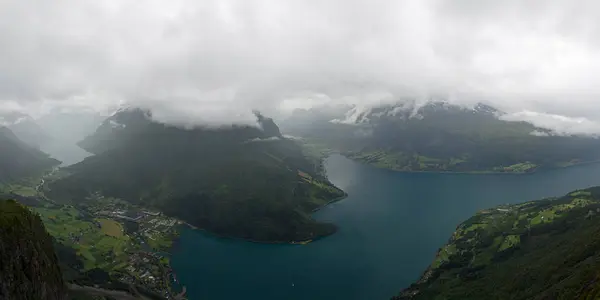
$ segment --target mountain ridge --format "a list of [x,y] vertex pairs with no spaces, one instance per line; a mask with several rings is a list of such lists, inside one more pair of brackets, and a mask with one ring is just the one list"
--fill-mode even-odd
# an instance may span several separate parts
[[[121,111],[109,118],[100,126],[95,134],[86,138],[82,145],[85,150],[97,154],[65,169],[72,174],[50,185],[50,195],[56,199],[74,200],[98,191],[105,195],[119,198],[157,208],[170,215],[218,234],[267,242],[295,242],[311,240],[335,232],[335,225],[316,222],[310,216],[311,211],[343,195],[342,191],[334,187],[319,171],[319,166],[304,154],[301,147],[294,141],[283,137],[272,119],[257,114],[257,121],[263,128],[237,125],[221,128],[203,128],[185,129],[152,121],[151,115],[141,110]],[[113,126],[111,120],[124,126]]]
[[35,175],[59,164],[59,161],[51,158],[46,154],[37,149],[30,146],[22,141],[8,128],[0,126],[0,182],[4,181],[8,181],[31,175]]
[[304,138],[309,143],[318,144],[339,152],[352,159],[379,167],[402,171],[461,172],[494,173],[527,173],[539,170],[561,167],[600,160],[600,156],[595,149],[600,149],[600,140],[592,137],[556,135],[550,130],[537,127],[530,123],[502,120],[503,112],[485,104],[477,104],[470,108],[443,102],[435,102],[418,106],[415,101],[398,104],[388,104],[363,110],[355,106],[343,116],[332,120],[311,120],[310,110],[302,114],[295,114],[298,119],[292,120],[290,126],[283,126],[288,134]]
[[10,112],[6,112],[0,113],[0,126],[4,126],[8,128],[21,140],[31,146],[39,149],[44,144],[51,140],[51,138],[39,124],[29,115],[16,111],[12,111]]

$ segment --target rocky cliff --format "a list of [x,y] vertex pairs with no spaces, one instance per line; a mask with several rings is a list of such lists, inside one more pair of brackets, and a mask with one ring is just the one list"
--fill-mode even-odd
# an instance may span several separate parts
[[0,299],[18,300],[23,299],[44,299],[48,300],[61,299],[66,299],[66,288],[62,278],[57,258],[53,249],[51,236],[47,233],[43,224],[39,217],[33,214],[26,208],[12,200],[0,200]]

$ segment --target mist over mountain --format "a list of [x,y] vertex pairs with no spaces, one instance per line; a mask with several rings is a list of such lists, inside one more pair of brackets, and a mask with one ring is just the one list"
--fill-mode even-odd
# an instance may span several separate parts
[[[223,236],[263,242],[304,243],[335,233],[337,226],[312,219],[314,211],[347,195],[328,180],[323,166],[326,155],[335,152],[360,163],[401,172],[507,173],[522,174],[600,162],[600,39],[600,1],[533,0],[529,1],[433,0],[325,0],[321,1],[263,0],[101,0],[2,0],[0,8],[0,189],[28,194],[32,203],[43,202],[48,224],[76,223],[84,214],[92,231],[79,231],[82,224],[53,229],[78,250],[68,255],[85,261],[86,267],[117,268],[118,278],[142,279],[146,272],[130,271],[124,247],[151,236],[148,231],[119,235],[118,220],[104,220],[117,234],[104,234],[99,214],[121,205],[160,212],[152,225],[183,223]],[[516,220],[506,218],[506,228],[484,242],[504,241],[506,232],[537,215],[541,218],[575,207],[597,209],[600,194],[566,200],[549,213],[542,205]],[[348,270],[359,270],[371,283],[390,276],[381,265],[370,265],[348,265]],[[446,279],[454,283],[479,272],[469,268],[451,271],[439,281],[439,289],[446,291]],[[374,214],[372,219],[357,218],[357,228],[368,223],[384,226],[377,211],[365,205],[359,213]],[[569,224],[586,227],[587,212],[578,210]],[[360,245],[355,250],[374,257],[373,247],[388,247],[378,239],[376,245]],[[589,263],[585,246],[571,266]],[[79,237],[93,233],[97,235],[80,249]],[[468,246],[454,263],[466,264]],[[460,242],[471,242],[485,236],[483,231]],[[416,202],[427,196],[416,193],[405,197]],[[333,288],[337,285],[322,281],[315,289]],[[154,270],[169,265],[168,258],[162,257]],[[586,245],[586,235],[577,235],[576,245]],[[449,201],[447,206],[463,213],[463,207]],[[566,243],[565,226],[555,233]],[[345,283],[346,292],[365,289]],[[170,239],[174,230],[162,230],[164,240]],[[549,258],[572,252],[569,246]],[[348,178],[350,187],[365,177]],[[104,206],[88,211],[93,200]],[[569,273],[540,269],[547,275]],[[97,241],[105,241],[104,249],[94,248]],[[433,190],[440,182],[422,185]],[[595,273],[583,280],[599,280]],[[111,259],[118,251],[121,261]],[[379,200],[369,194],[366,201]]]
[[0,125],[8,128],[22,141],[33,147],[39,148],[44,144],[50,142],[52,138],[48,134],[38,123],[38,122],[28,115],[17,111],[8,111],[0,113]]
[[386,104],[375,107],[351,107],[342,115],[332,119],[333,115],[322,114],[313,109],[295,113],[289,120],[283,123],[287,134],[302,137],[313,143],[339,151],[352,158],[381,167],[406,171],[508,172],[530,172],[540,169],[566,166],[599,160],[600,141],[592,135],[573,135],[555,131],[550,128],[540,128],[529,122],[508,120],[509,115],[489,105],[479,103],[471,106],[456,105],[446,102],[433,102],[419,103],[415,101],[405,101],[398,104]]
[[20,140],[11,130],[6,127],[0,127],[0,182],[17,179],[23,177],[35,175],[39,175],[50,168],[59,164],[59,161],[51,158],[46,154]]
[[118,112],[103,122],[93,135],[89,136],[80,143],[83,148],[95,155],[67,168],[70,175],[50,184],[51,194],[54,199],[74,202],[95,192],[156,208],[197,226],[219,234],[262,241],[288,242],[309,240],[330,234],[336,230],[334,225],[314,221],[308,214],[313,210],[343,195],[342,191],[332,186],[322,174],[319,159],[307,157],[300,146],[294,141],[283,137],[273,120],[257,113],[256,119],[259,126],[239,126],[182,128],[154,121],[151,111],[140,109],[127,109]]
[[57,111],[42,115],[36,121],[52,139],[67,142],[77,143],[88,135],[92,134],[106,117],[97,112],[85,111],[79,112],[75,111],[71,112],[64,112]]
[[50,139],[40,145],[41,150],[49,154],[53,157],[61,161],[63,165],[70,165],[78,162],[91,155],[76,144],[87,136],[93,133],[100,124],[106,118],[98,113],[86,111],[80,111],[66,112],[54,111],[40,117],[36,121],[49,135]]
[[[552,1],[541,8],[520,1],[473,3],[466,1],[448,3],[433,0],[401,2],[378,0],[375,5],[366,1],[346,2],[334,0],[316,5],[286,1],[275,4],[259,1],[254,6],[238,0],[196,2],[188,0],[176,0],[169,4],[154,2],[143,7],[134,2],[109,1],[101,3],[85,0],[74,5],[62,3],[55,5],[15,1],[3,3],[0,18],[1,68],[6,71],[0,81],[0,100],[5,107],[18,107],[34,117],[54,108],[88,108],[98,112],[108,112],[121,105],[150,107],[156,116],[165,115],[172,122],[181,121],[215,125],[254,122],[253,108],[277,119],[298,108],[340,103],[368,107],[379,102],[403,98],[426,99],[440,97],[459,103],[473,104],[482,101],[538,126],[543,122],[566,132],[600,132],[600,103],[596,101],[600,91],[593,78],[600,66],[595,36],[598,6],[593,0],[575,4],[563,1]],[[44,41],[43,47],[34,47],[33,41]]]

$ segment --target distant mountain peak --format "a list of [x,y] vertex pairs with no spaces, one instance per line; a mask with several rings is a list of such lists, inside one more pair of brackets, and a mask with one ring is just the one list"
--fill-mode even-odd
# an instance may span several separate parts
[[479,112],[482,113],[494,114],[495,115],[501,114],[505,114],[505,113],[489,105],[482,103],[478,103],[473,107],[473,111]]
[[31,146],[38,148],[43,144],[49,141],[51,139],[48,135],[37,123],[31,116],[18,111],[0,112],[0,126],[6,126],[21,140]]
[[344,118],[332,120],[332,123],[353,124],[372,124],[382,120],[396,121],[414,119],[421,120],[442,113],[463,113],[470,112],[474,114],[497,117],[504,113],[493,107],[483,103],[478,103],[472,106],[467,106],[455,104],[445,101],[429,101],[424,103],[420,103],[415,100],[406,100],[392,104],[385,104],[377,106],[354,106],[348,110]]
[[282,135],[279,128],[275,123],[272,118],[269,118],[264,116],[258,111],[254,111],[254,113],[257,118],[257,122],[259,126],[267,136],[268,137],[282,137]]
[[11,112],[6,112],[0,113],[0,125],[7,126],[15,125],[21,123],[29,121],[34,122],[34,119],[30,116],[26,114],[16,111],[9,111]]
[[148,109],[137,107],[124,107],[120,108],[111,115],[111,117],[124,116],[128,116],[143,117],[149,119],[153,118],[152,117],[152,113],[150,109]]

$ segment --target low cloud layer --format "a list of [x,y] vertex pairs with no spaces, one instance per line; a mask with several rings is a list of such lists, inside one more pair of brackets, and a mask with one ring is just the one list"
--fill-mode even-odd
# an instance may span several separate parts
[[[509,121],[526,121],[535,124],[540,127],[552,130],[555,134],[564,135],[574,134],[579,135],[596,135],[600,133],[600,122],[581,117],[568,117],[561,115],[534,112],[530,111],[522,111],[517,113],[509,114],[502,116],[501,119]],[[534,131],[533,135],[546,135],[548,134],[538,131]]]
[[[150,107],[170,120],[179,118],[204,123],[253,122],[252,108],[270,115],[288,112],[294,108],[326,103],[350,103],[365,105],[407,97],[417,98],[442,97],[458,103],[488,102],[516,116],[568,130],[600,132],[596,123],[600,121],[600,86],[596,76],[600,71],[600,4],[596,1],[518,0],[496,1],[467,0],[361,1],[329,0],[320,1],[210,0],[137,1],[133,0],[78,1],[8,0],[0,2],[0,100],[2,107],[16,107],[38,115],[56,109],[91,109],[108,112],[122,105]],[[594,125],[565,125],[551,115],[585,119]],[[533,118],[527,112],[539,114]]]

